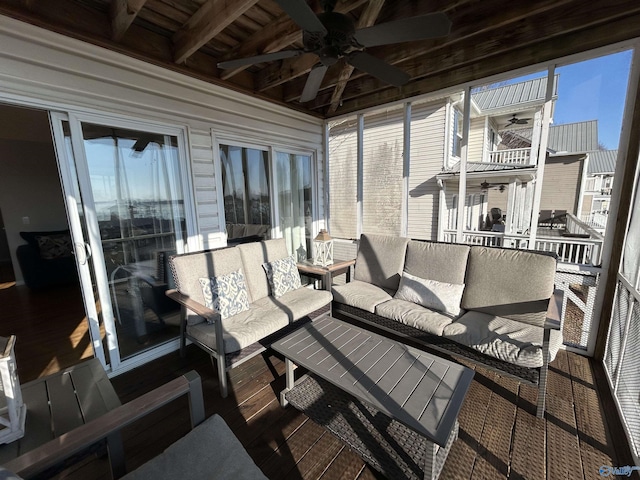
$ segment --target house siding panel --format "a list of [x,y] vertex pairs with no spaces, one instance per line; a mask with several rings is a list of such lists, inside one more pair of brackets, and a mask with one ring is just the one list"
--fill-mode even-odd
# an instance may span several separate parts
[[467,162],[482,162],[484,150],[486,148],[485,122],[484,117],[480,117],[476,118],[472,118],[470,124]]
[[578,196],[582,175],[582,169],[584,164],[583,155],[547,159],[545,167],[540,208],[542,210],[563,210],[575,214],[578,202]]
[[435,176],[442,171],[445,152],[445,128],[446,108],[444,102],[416,106],[412,110],[409,193],[408,206],[408,235],[412,238],[433,240],[437,239],[437,235],[439,211],[439,189]]

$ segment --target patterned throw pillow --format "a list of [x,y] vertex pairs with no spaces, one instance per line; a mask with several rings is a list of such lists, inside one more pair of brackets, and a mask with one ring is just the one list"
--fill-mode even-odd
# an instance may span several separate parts
[[287,257],[263,264],[271,289],[272,295],[277,298],[289,292],[297,289],[301,287],[301,281],[295,258],[292,254],[291,256]]
[[394,296],[394,298],[403,300],[418,304],[431,309],[455,316],[461,313],[460,305],[464,288],[464,284],[452,284],[433,280],[425,279],[403,272],[398,290]]
[[244,275],[241,269],[228,274],[209,278],[199,278],[205,300],[205,306],[218,312],[223,320],[242,312],[249,310],[249,304],[248,297]]
[[43,235],[35,237],[38,245],[40,255],[42,259],[53,259],[72,256],[71,238],[69,234],[55,234],[53,235]]

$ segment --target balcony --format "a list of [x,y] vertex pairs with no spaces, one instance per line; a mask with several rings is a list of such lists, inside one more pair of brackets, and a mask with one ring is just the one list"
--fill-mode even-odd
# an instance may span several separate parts
[[531,148],[520,148],[514,149],[492,151],[488,152],[488,162],[490,163],[512,165],[532,165],[531,152]]

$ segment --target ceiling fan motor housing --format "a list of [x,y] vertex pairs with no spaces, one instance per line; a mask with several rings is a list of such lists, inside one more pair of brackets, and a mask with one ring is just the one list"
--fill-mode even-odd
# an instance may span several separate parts
[[346,54],[358,47],[353,37],[356,31],[354,21],[346,15],[339,13],[329,11],[317,14],[318,18],[327,30],[327,34],[323,37],[314,32],[303,31],[303,41],[305,50],[315,53],[321,58],[323,64],[330,65]]

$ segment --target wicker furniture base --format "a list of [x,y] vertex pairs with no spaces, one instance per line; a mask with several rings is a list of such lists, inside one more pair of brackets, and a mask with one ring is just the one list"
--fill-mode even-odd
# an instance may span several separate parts
[[286,393],[286,398],[294,407],[303,412],[315,422],[326,428],[358,453],[367,463],[390,479],[437,479],[441,471],[452,444],[457,439],[458,425],[456,421],[445,446],[440,447],[413,430],[372,407],[363,403],[330,383],[316,376],[309,374],[296,383],[295,387]]

